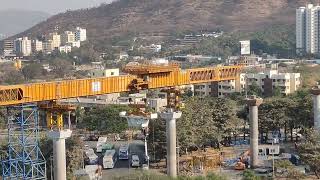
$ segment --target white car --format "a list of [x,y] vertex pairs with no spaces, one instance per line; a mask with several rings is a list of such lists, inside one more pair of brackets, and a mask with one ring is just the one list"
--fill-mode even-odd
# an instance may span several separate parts
[[131,162],[131,166],[134,167],[139,167],[140,166],[140,162],[139,157],[138,155],[132,155]]

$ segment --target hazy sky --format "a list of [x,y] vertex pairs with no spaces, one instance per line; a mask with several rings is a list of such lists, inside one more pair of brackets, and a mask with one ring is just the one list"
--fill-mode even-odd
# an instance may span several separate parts
[[55,14],[61,12],[63,12],[69,9],[74,9],[85,8],[99,5],[102,3],[109,3],[113,1],[114,0],[0,0],[0,10],[12,9],[16,9],[33,10],[46,12],[50,14]]

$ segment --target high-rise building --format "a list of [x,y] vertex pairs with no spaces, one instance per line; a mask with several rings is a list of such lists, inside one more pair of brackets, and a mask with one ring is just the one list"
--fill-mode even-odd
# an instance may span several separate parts
[[306,9],[305,7],[301,7],[297,9],[296,10],[296,53],[299,54],[304,52],[306,51],[305,47],[306,49]]
[[307,7],[301,7],[297,9],[296,10],[296,51],[298,54],[303,53],[315,54],[320,52],[320,46],[319,42],[320,36],[319,32],[320,30],[319,23],[320,25],[320,6],[313,6],[312,4],[308,4]]
[[32,48],[32,52],[38,52],[43,50],[43,45],[42,41],[36,40],[32,40],[32,45],[31,43]]
[[77,27],[75,33],[75,41],[86,41],[87,37],[86,33],[86,29],[83,29],[79,27]]
[[43,45],[43,52],[46,54],[50,54],[54,49],[53,45],[52,40],[47,40],[49,41],[46,41],[42,43]]
[[14,49],[16,53],[21,53],[22,56],[30,56],[32,51],[31,44],[31,40],[28,39],[28,37],[22,37],[24,38],[19,38],[14,41]]
[[54,32],[55,33],[50,33],[48,39],[49,40],[53,41],[52,42],[53,49],[54,48],[59,48],[61,44],[61,37],[58,33]]
[[71,31],[65,31],[61,36],[61,43],[62,45],[66,45],[67,43],[71,43],[75,41],[75,33],[74,33]]
[[13,53],[14,51],[14,41],[12,40],[4,40],[3,53],[5,56]]

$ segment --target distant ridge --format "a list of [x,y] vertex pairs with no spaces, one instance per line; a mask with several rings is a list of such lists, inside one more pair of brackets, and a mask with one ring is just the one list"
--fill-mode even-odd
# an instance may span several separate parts
[[[18,33],[22,32],[35,25],[42,21],[46,20],[50,15],[48,13],[35,11],[29,11],[23,10],[11,9],[9,10],[1,10],[0,13],[0,33],[4,37],[5,36],[11,36]],[[1,39],[1,35],[0,36]]]
[[228,32],[233,31],[254,31],[263,29],[272,25],[292,25],[295,21],[295,8],[305,5],[305,0],[209,0],[120,0],[110,4],[88,9],[69,11],[56,15],[24,32],[19,35],[30,35],[34,36],[52,31],[54,27],[59,26],[60,30],[66,30],[79,26],[87,28],[89,40],[96,42],[102,42],[105,40],[117,35],[125,35],[131,33],[139,33],[158,32],[169,33],[178,31],[193,30],[210,30],[218,28]]

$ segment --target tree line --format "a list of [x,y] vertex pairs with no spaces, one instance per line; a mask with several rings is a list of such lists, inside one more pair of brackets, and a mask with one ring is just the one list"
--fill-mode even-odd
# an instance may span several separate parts
[[[249,121],[248,116],[249,112],[248,108],[245,104],[244,97],[240,95],[231,97],[225,98],[203,97],[190,97],[185,102],[185,107],[182,111],[182,117],[177,120],[177,140],[182,154],[186,149],[192,150],[201,149],[207,146],[218,148],[223,144],[230,144],[232,140],[238,139],[240,135],[245,139],[248,133]],[[295,135],[293,134],[294,130],[303,130],[312,127],[313,123],[312,102],[312,98],[308,90],[302,89],[291,95],[284,97],[275,97],[265,98],[263,103],[259,108],[259,122],[260,142],[265,143],[267,139],[267,135],[272,132],[279,132],[284,129],[284,141],[296,141]],[[164,120],[158,119],[150,122],[150,127],[149,144],[150,154],[155,154],[156,159],[163,159],[166,153],[165,123]]]

